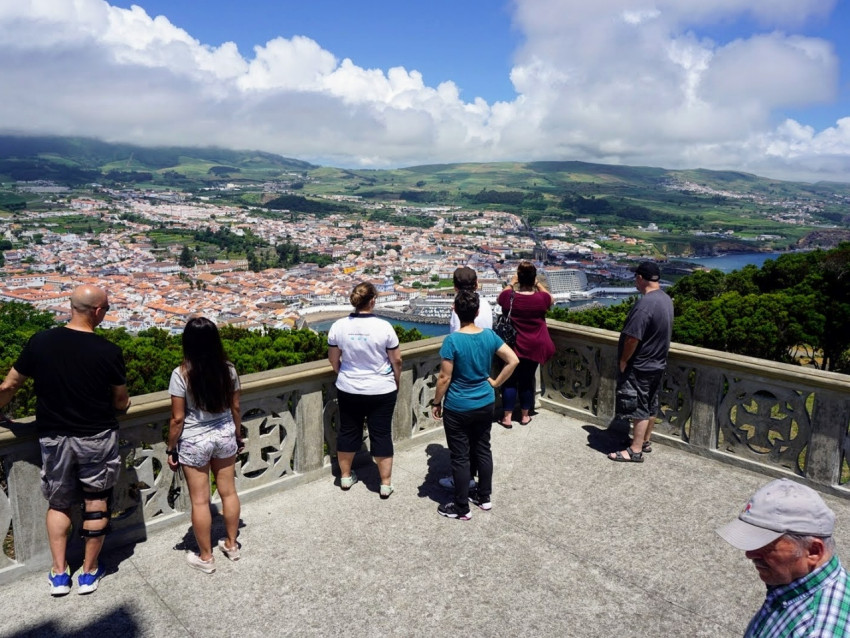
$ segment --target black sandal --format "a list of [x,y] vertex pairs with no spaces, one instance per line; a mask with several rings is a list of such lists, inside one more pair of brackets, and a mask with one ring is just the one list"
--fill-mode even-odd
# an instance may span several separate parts
[[642,448],[641,453],[651,453],[652,451],[652,445],[651,441],[646,441],[642,444]]
[[[640,463],[644,461],[643,456],[643,452],[636,453],[629,449],[616,452],[614,456],[608,455],[608,459],[615,462],[631,462]],[[628,457],[623,455],[624,451],[628,453]]]

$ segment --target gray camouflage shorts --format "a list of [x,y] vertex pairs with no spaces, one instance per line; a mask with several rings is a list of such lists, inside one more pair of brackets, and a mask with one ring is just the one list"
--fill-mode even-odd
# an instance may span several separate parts
[[81,501],[85,492],[101,492],[114,486],[117,480],[120,468],[120,457],[118,447],[118,429],[86,437],[68,436],[46,436],[40,437],[42,459],[41,490],[51,509],[64,510]]
[[659,393],[664,371],[640,372],[633,370],[629,370],[624,374],[619,375],[616,392],[616,416],[624,419],[643,420],[656,416],[659,410]]

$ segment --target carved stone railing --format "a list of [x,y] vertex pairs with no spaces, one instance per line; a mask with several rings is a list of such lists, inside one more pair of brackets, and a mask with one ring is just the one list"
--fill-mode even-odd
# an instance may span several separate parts
[[[672,346],[662,390],[662,419],[653,435],[665,443],[771,475],[792,474],[821,489],[850,498],[848,425],[850,421],[850,377],[681,345]],[[325,361],[241,376],[246,451],[237,461],[236,478],[240,498],[249,501],[329,474],[335,450],[338,415],[334,375]],[[189,503],[187,486],[167,468],[164,437],[170,413],[170,400],[166,391],[134,398],[133,405],[119,428],[123,470],[115,492],[113,532],[107,539],[108,548],[144,539],[149,531],[188,521]],[[555,356],[541,368],[539,407],[565,414],[595,426],[607,426],[613,421],[617,333],[550,321],[550,332],[558,348]],[[0,479],[0,527],[6,537],[0,559],[0,584],[24,573],[49,567],[50,559],[44,527],[46,503],[40,494],[40,452],[29,420],[24,420],[7,430],[0,428]],[[441,432],[441,424],[431,419],[429,405],[433,397],[442,339],[436,338],[402,346],[404,364],[393,424],[393,438],[400,448]],[[80,549],[80,540],[72,533],[72,551]]]
[[[334,375],[326,360],[242,376],[241,402],[246,449],[236,463],[236,484],[242,501],[293,487],[331,473],[331,456],[335,456],[338,413]],[[112,533],[107,538],[107,548],[143,540],[149,531],[180,523],[188,524],[190,504],[184,481],[167,468],[165,435],[170,414],[170,397],[166,391],[133,398],[133,406],[120,423],[120,449],[123,462],[121,475],[114,494]],[[47,506],[40,493],[40,451],[29,418],[0,431],[0,454],[5,482],[0,490],[0,527],[5,537],[4,550],[0,555],[0,583],[8,582],[23,573],[49,567],[50,559],[44,523]],[[440,433],[442,424],[430,418],[429,402],[433,399],[441,339],[431,339],[402,346],[404,362],[392,433],[397,446],[403,447],[425,436]],[[81,541],[72,532],[69,551],[80,551]],[[80,524],[79,515],[74,512],[75,526]]]
[[[670,444],[703,455],[774,476],[791,475],[824,491],[850,498],[850,433],[850,376],[682,345],[672,344],[660,397],[662,418],[655,428],[654,436]],[[542,406],[597,425],[612,425],[617,371],[617,333],[550,320],[550,331],[557,348],[556,355],[541,369]]]

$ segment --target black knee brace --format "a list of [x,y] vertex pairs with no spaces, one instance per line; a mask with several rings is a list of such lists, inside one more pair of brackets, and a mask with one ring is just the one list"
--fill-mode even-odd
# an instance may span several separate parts
[[[83,510],[82,514],[83,520],[83,525],[80,530],[80,534],[82,538],[91,538],[103,536],[107,534],[111,531],[111,512],[112,506],[113,488],[109,488],[105,490],[97,492],[84,492],[84,501],[82,505]],[[104,498],[107,503],[106,511],[94,511],[90,512],[85,510],[85,500],[99,500]],[[85,521],[96,520],[102,519],[107,519],[107,523],[104,528],[96,530],[90,530],[85,528]]]

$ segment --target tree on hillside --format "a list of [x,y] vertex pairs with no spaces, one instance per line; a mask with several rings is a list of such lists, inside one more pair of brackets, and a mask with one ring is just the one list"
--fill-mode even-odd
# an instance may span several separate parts
[[195,265],[195,259],[188,246],[184,244],[178,262],[181,267],[190,268]]

